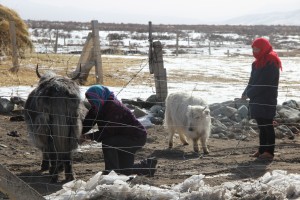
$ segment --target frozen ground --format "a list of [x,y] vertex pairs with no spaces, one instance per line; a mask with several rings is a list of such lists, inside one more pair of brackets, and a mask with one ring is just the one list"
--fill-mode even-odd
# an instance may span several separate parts
[[[164,66],[167,70],[168,90],[170,92],[183,90],[193,92],[191,93],[201,95],[209,104],[215,103],[219,103],[240,97],[248,82],[251,68],[252,57],[244,56],[235,57],[217,56],[184,55],[186,56],[174,57],[164,57]],[[300,57],[281,57],[283,68],[280,78],[278,104],[291,99],[298,101],[300,100],[299,85],[300,70],[298,70],[300,63]],[[154,84],[145,82],[140,85],[129,85],[125,87],[110,87],[120,99],[124,98],[131,99],[140,98],[145,99],[155,92],[155,88]],[[20,86],[14,87],[4,87],[0,88],[2,97],[19,96],[26,98],[28,94],[33,88],[29,86]],[[146,73],[150,72],[147,66],[142,69],[142,72]],[[82,97],[87,87],[81,86]],[[142,59],[146,57],[137,57]]]
[[[300,197],[300,179],[299,174],[289,173],[283,170],[278,170],[266,174],[259,178],[247,181],[239,181],[225,182],[217,186],[209,186],[202,180],[205,176],[201,174],[193,175],[182,182],[171,186],[150,186],[146,184],[138,184],[133,186],[126,182],[128,177],[115,176],[105,177],[98,173],[88,180],[84,181],[79,179],[75,182],[71,182],[63,185],[63,189],[46,197],[46,199],[79,199],[92,198],[98,196],[108,196],[114,199],[134,199],[193,199],[202,197],[208,199],[230,199],[236,197],[237,193],[242,197],[250,197],[254,195],[258,198],[262,191],[267,192],[270,196],[274,195],[279,199],[294,199]],[[169,92],[181,90],[189,91],[200,95],[210,103],[219,103],[239,97],[246,85],[249,77],[250,69],[251,57],[245,56],[238,57],[186,55],[178,57],[168,57],[164,58],[165,67],[168,75],[168,86]],[[300,57],[282,57],[283,71],[281,74],[278,99],[280,103],[292,99],[299,101],[300,97],[299,92],[299,84],[300,70],[298,70],[300,63]],[[145,99],[155,92],[154,86],[144,83],[140,85],[129,85],[124,88],[112,87],[119,99],[125,98],[130,99],[140,98]],[[0,87],[1,97],[20,96],[26,98],[32,87],[22,85],[15,87]],[[81,86],[82,96],[87,87]],[[143,71],[147,72],[149,68],[145,67]],[[219,177],[210,177],[217,179]]]

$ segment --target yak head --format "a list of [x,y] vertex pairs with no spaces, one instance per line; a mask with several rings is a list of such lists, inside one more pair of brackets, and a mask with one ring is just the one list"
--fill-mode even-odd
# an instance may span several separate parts
[[209,110],[208,106],[194,105],[189,105],[187,109],[187,114],[188,130],[192,132],[198,130],[198,128],[209,125],[211,119],[210,114],[210,108]]
[[[47,71],[45,74],[41,75],[38,70],[38,64],[36,67],[36,71],[37,77],[41,80],[38,82],[42,82],[43,81],[57,76],[57,74],[55,74],[55,73],[51,71]],[[70,79],[75,81],[76,80],[80,77],[81,73],[81,66],[80,64],[80,68],[78,73],[73,77],[71,77],[67,75]]]

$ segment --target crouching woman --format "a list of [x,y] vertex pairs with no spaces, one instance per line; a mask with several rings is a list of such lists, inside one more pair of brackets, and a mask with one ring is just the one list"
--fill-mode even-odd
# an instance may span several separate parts
[[[90,139],[98,142],[102,142],[102,149],[104,157],[105,167],[103,174],[107,174],[112,170],[120,174],[129,175],[133,174],[153,176],[156,170],[157,159],[153,158],[145,159],[138,163],[134,163],[135,153],[145,145],[147,137],[147,132],[143,126],[125,105],[121,103],[107,87],[100,85],[93,85],[86,91],[85,95],[91,106],[91,107],[83,123],[83,134],[84,139]],[[98,131],[86,134],[96,123],[98,127]]]

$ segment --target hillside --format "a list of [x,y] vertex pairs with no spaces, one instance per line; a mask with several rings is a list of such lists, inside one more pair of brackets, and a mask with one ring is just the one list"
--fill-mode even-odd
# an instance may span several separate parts
[[[196,25],[185,25],[181,24],[177,25],[159,24],[152,24],[153,32],[167,32],[172,33],[181,32],[185,30],[188,30],[196,32],[211,33],[226,33],[247,34],[263,35],[270,34],[278,34],[299,35],[300,31],[300,26],[288,25],[206,25],[202,24]],[[26,22],[30,28],[35,29],[39,28],[42,29],[62,29],[71,31],[72,30],[91,30],[91,23],[89,22],[51,21],[45,21],[27,20]],[[144,32],[148,32],[149,27],[148,24],[139,24],[107,23],[99,22],[100,30],[105,31],[127,31]]]
[[222,22],[226,24],[237,25],[241,24],[246,25],[282,25],[295,26],[299,26],[300,24],[300,10],[294,10],[296,11],[288,12],[279,12],[265,13],[253,15],[247,15],[235,18],[230,19]]

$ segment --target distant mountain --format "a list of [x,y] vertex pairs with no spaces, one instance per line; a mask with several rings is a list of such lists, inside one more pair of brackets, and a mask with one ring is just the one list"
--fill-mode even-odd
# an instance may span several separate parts
[[300,10],[294,10],[296,11],[286,12],[276,12],[261,14],[249,15],[233,18],[222,22],[222,24],[237,25],[296,25],[300,25]]

